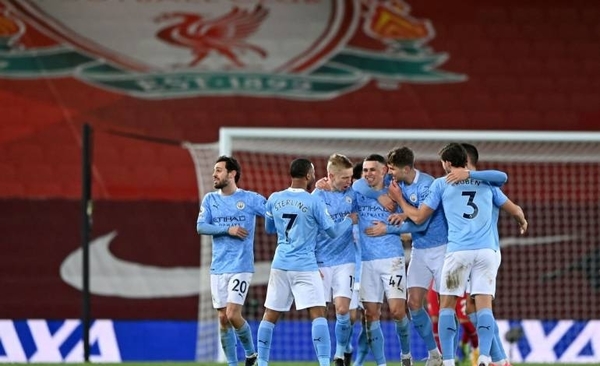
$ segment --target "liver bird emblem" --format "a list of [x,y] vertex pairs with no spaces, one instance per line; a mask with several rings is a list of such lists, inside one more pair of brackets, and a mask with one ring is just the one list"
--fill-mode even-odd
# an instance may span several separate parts
[[163,28],[156,33],[157,37],[165,42],[176,46],[190,48],[194,58],[187,66],[192,67],[197,65],[213,51],[228,59],[233,65],[244,68],[245,64],[240,59],[238,53],[248,51],[255,52],[263,58],[267,57],[267,52],[262,48],[246,42],[247,38],[256,32],[269,13],[269,10],[258,4],[253,10],[246,10],[235,7],[226,14],[216,18],[208,19],[202,14],[179,12],[164,13],[155,18],[155,22],[163,22],[177,20],[177,22]]

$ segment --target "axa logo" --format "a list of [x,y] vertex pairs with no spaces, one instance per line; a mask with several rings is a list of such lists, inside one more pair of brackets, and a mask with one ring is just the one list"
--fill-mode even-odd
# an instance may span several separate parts
[[[0,319],[0,346],[0,362],[83,362],[83,344],[81,338],[82,327],[79,320],[50,321],[38,319],[32,320],[21,320],[17,321]],[[95,320],[90,327],[90,342],[93,351],[90,357],[93,362],[118,362],[122,360],[112,320]]]
[[[430,20],[413,17],[406,2],[398,0],[383,2],[376,0],[301,0],[297,1],[263,0],[252,3],[235,0],[201,1],[141,1],[129,0],[114,2],[91,0],[0,0],[0,10],[5,9],[0,21],[0,77],[23,78],[58,76],[71,76],[101,88],[142,98],[166,98],[211,95],[242,95],[310,100],[330,99],[355,90],[374,80],[381,88],[396,88],[402,83],[443,83],[465,81],[467,76],[438,69],[448,58],[448,54],[435,52],[425,44],[436,36]],[[27,38],[27,46],[18,40]],[[55,40],[49,46],[48,39]]]

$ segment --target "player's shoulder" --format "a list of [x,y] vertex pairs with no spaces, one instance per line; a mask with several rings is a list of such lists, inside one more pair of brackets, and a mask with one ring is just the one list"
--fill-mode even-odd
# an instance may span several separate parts
[[247,196],[255,197],[264,199],[264,196],[261,194],[257,192],[249,190],[241,189],[239,187],[236,193],[240,195]]
[[432,185],[445,185],[446,183],[446,176],[441,176],[443,177],[434,178],[432,182]]
[[315,188],[311,193],[311,195],[318,196],[322,196],[320,197],[326,196],[328,191],[319,188]]
[[206,193],[203,198],[203,200],[213,200],[218,197],[219,197],[220,193],[219,191],[212,191],[207,193]]
[[419,171],[419,179],[418,183],[424,185],[430,185],[435,179],[433,176],[420,170]]
[[444,191],[449,185],[447,181],[445,176],[443,176],[433,179],[433,180],[429,186],[429,190],[432,191]]
[[273,192],[269,195],[268,200],[270,201],[278,199],[279,197],[283,195],[285,191],[276,191],[274,192]]

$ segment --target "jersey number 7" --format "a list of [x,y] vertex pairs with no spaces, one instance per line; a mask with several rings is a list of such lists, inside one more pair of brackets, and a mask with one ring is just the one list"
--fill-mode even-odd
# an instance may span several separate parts
[[289,243],[289,232],[291,229],[296,219],[297,215],[298,214],[290,214],[284,213],[283,215],[282,213],[282,218],[287,219],[289,219],[288,223],[287,223],[285,231],[286,239]]

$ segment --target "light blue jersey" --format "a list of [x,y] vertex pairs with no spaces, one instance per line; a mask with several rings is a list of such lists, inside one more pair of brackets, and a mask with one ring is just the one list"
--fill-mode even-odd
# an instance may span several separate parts
[[494,227],[496,242],[496,249],[500,251],[500,245],[498,229],[498,222],[500,211],[500,207],[508,201],[508,197],[502,191],[499,187],[494,187],[494,196],[495,194],[494,200],[493,217]]
[[[264,217],[266,199],[260,194],[238,188],[232,195],[223,195],[220,191],[207,193],[202,201],[197,222],[197,233],[204,235],[212,235],[212,260],[210,270],[211,274],[254,272],[254,253],[253,248],[256,216]],[[228,229],[233,226],[240,226],[248,231],[248,236],[244,239],[228,235]]]
[[[316,256],[318,267],[328,267],[355,262],[355,246],[351,227],[341,235],[333,239],[324,231],[319,232],[317,237]],[[347,216],[353,212],[357,211],[355,192],[350,188],[343,191],[327,191],[319,189],[315,189],[312,194],[322,199],[326,206],[328,212],[335,222],[341,222]]]
[[[412,244],[413,248],[422,249],[432,248],[447,244],[448,240],[448,226],[444,214],[443,207],[439,206],[426,222],[426,229],[422,231],[414,231],[412,234]],[[425,199],[429,193],[429,188],[435,179],[430,175],[417,170],[415,177],[411,185],[404,182],[400,183],[404,199],[411,205],[417,208]]]
[[[447,242],[447,225],[443,213],[442,207],[423,223],[419,225],[414,224],[411,220],[407,219],[400,225],[392,225],[387,223],[387,233],[392,234],[412,233],[413,247],[418,248],[430,248],[446,244]],[[416,207],[420,204],[429,192],[429,185],[433,181],[433,177],[418,171],[414,181],[411,185],[405,185],[401,182],[402,192],[405,200]],[[381,195],[387,193],[388,187],[391,180],[391,175],[387,175],[384,181],[385,187],[381,191],[377,191],[371,188],[364,179],[356,180],[353,184],[353,189],[367,197],[377,199]],[[434,226],[432,231],[428,234],[431,221],[433,221]],[[401,213],[402,211],[399,207],[397,212]]]
[[380,205],[376,198],[369,197],[357,192],[356,194],[358,207],[359,219],[359,240],[361,248],[362,261],[367,261],[404,256],[404,250],[397,233],[388,233],[384,235],[375,237],[366,235],[365,231],[368,227],[372,226],[374,221],[379,221],[387,223],[390,212]]
[[327,211],[325,203],[317,196],[309,193],[302,189],[289,188],[283,191],[273,193],[267,201],[266,208],[265,225],[267,233],[277,233],[277,246],[272,264],[272,268],[291,271],[307,271],[318,270],[315,253],[318,231],[324,231],[333,238],[349,230],[352,224],[352,220],[348,218],[344,219],[337,226]]
[[494,219],[494,205],[499,206],[498,196],[494,192],[494,187],[489,183],[480,180],[469,178],[454,184],[447,184],[445,176],[434,180],[430,188],[430,192],[423,203],[435,211],[442,204],[448,225],[448,252],[489,248],[497,251],[497,215]]
[[352,232],[355,245],[355,283],[360,283],[361,274],[362,266],[362,253],[359,236],[359,228],[357,223],[352,226]]

